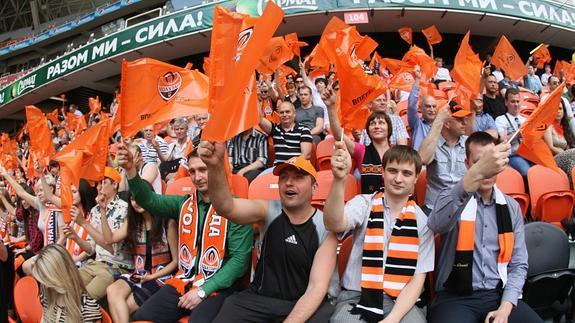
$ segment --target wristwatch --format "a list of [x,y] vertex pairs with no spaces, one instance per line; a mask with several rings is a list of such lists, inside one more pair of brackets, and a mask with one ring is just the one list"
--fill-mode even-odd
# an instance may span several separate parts
[[197,287],[197,295],[203,300],[207,298],[206,292],[200,287]]

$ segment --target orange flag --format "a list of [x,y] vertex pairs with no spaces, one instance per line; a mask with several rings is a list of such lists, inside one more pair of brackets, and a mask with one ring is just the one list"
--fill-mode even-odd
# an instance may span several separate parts
[[103,179],[105,166],[107,161],[109,130],[109,125],[110,119],[105,119],[90,128],[78,137],[52,157],[53,160],[60,161],[68,157],[75,152],[83,152],[82,161],[79,176],[87,180],[94,181],[99,181]]
[[473,50],[469,44],[469,40],[470,32],[467,32],[461,43],[461,45],[456,55],[453,68],[451,72],[452,77],[459,83],[475,94],[479,93],[481,79],[482,63],[477,54]]
[[56,108],[50,113],[46,114],[46,118],[51,121],[53,125],[59,125],[58,112],[58,108]]
[[401,38],[405,41],[410,45],[412,45],[412,28],[410,27],[403,27],[398,29],[398,32]]
[[61,206],[64,223],[70,223],[71,219],[70,211],[73,204],[73,201],[71,189],[71,185],[74,185],[77,189],[79,186],[80,174],[84,155],[82,151],[74,150],[60,156],[59,157],[61,183],[60,188]]
[[328,37],[335,32],[349,27],[346,23],[337,17],[333,17],[328,23],[324,29],[320,40],[310,55],[311,58],[310,63],[311,66],[317,68],[315,69],[321,68],[327,72],[329,70],[329,66],[335,59],[329,48],[327,53],[324,49],[328,44]]
[[369,114],[366,105],[381,94],[385,93],[387,88],[382,80],[376,75],[367,75],[363,67],[353,54],[354,50],[354,42],[357,41],[359,34],[356,29],[351,27],[335,32],[335,37],[329,37],[328,42],[331,50],[335,55],[335,65],[338,73],[340,84],[340,89],[338,99],[338,112],[341,121],[342,127],[350,129],[362,129],[365,125],[365,120]]
[[209,57],[204,57],[203,67],[204,73],[205,75],[209,75],[210,59]]
[[95,98],[90,97],[89,100],[89,106],[90,108],[89,115],[96,114],[98,114],[101,110],[101,103],[98,96]]
[[435,25],[431,25],[430,27],[425,28],[421,30],[423,34],[426,38],[428,42],[430,45],[434,45],[442,42],[442,37]]
[[29,130],[30,142],[31,146],[36,152],[40,154],[40,158],[45,157],[50,157],[55,151],[52,139],[52,135],[46,118],[41,110],[34,106],[26,106],[25,108],[27,121],[27,125]]
[[555,120],[561,101],[561,96],[566,84],[564,82],[552,92],[547,97],[520,127],[520,132],[523,139],[517,151],[518,154],[533,162],[558,171],[558,168],[550,150],[543,140],[542,137],[547,128],[552,125]]
[[254,71],[259,59],[264,52],[266,45],[283,19],[284,14],[282,9],[272,2],[268,2],[262,16],[258,18],[253,18],[230,10],[221,6],[215,6],[210,53],[211,64],[210,68],[209,105],[210,119],[202,133],[202,140],[223,142],[248,129],[257,125],[259,120],[255,87],[255,75]]
[[464,111],[465,110],[471,112],[472,112],[470,103],[470,99],[472,95],[472,94],[469,90],[464,87],[460,86],[460,84],[457,84],[455,90],[455,96],[453,97],[453,101],[457,102],[460,106],[462,106]]
[[412,46],[407,53],[403,56],[402,61],[412,66],[419,65],[422,73],[422,80],[427,80],[433,77],[437,72],[437,68],[434,60],[430,56],[426,54],[424,50],[416,46]]
[[492,57],[492,63],[504,70],[511,80],[517,80],[527,74],[527,69],[520,57],[506,37],[502,35],[498,44],[495,49],[494,53]]
[[299,57],[301,56],[300,47],[304,47],[309,45],[308,44],[304,42],[300,42],[298,39],[297,33],[291,33],[284,36],[286,42],[288,46],[292,51],[294,55]]
[[276,69],[284,63],[292,59],[294,54],[283,37],[272,37],[269,41],[262,55],[259,60],[256,70],[260,73],[266,76],[272,75]]
[[1,158],[3,166],[7,169],[16,169],[18,166],[18,162],[13,145],[7,133],[2,133],[1,138],[2,150],[2,154]]
[[290,75],[294,76],[298,73],[290,67],[285,65],[281,65],[277,70],[277,78],[283,92],[283,93],[287,94],[286,83],[287,85],[287,76]]
[[149,58],[143,58],[135,61],[122,63],[121,96],[119,111],[120,127],[123,136],[128,137],[132,136],[145,127],[166,120],[201,113],[205,113],[208,109],[208,77],[196,70],[191,70],[179,67]]
[[551,62],[551,55],[547,47],[547,45],[542,43],[537,47],[533,50],[530,53],[536,61],[537,67],[538,68],[540,69],[544,67],[545,63],[547,63]]
[[415,82],[414,75],[413,77],[412,73],[408,70],[403,69],[396,73],[390,81],[389,85],[387,85],[391,88],[401,90],[406,92],[410,92]]

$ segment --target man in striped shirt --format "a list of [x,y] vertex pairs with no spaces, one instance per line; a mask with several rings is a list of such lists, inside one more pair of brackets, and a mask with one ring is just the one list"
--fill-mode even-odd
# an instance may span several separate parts
[[337,142],[331,163],[334,180],[324,207],[324,223],[327,229],[336,233],[340,239],[353,235],[353,241],[347,264],[341,279],[342,290],[338,296],[336,309],[329,322],[372,322],[384,320],[391,322],[426,322],[425,315],[415,304],[422,292],[426,274],[434,270],[434,237],[427,225],[427,217],[410,197],[422,167],[422,162],[417,152],[409,146],[400,145],[390,148],[385,154],[382,161],[385,190],[369,194],[358,195],[344,205],[345,183],[351,167],[351,158],[343,142]]
[[252,128],[245,131],[239,134],[230,140],[227,147],[230,165],[233,173],[244,176],[250,182],[260,174],[265,169],[267,162],[267,157],[268,153],[266,136]]
[[162,138],[154,134],[153,124],[143,129],[144,139],[146,140],[139,144],[141,150],[144,163],[155,163],[159,165],[162,162],[167,160],[169,147]]
[[309,160],[311,158],[312,142],[312,137],[309,129],[296,123],[296,111],[294,105],[290,102],[285,101],[278,106],[277,111],[280,117],[280,124],[273,123],[263,117],[263,113],[260,113],[260,121],[259,125],[266,134],[272,136],[274,145],[275,155],[274,166],[284,162],[291,158],[300,155]]

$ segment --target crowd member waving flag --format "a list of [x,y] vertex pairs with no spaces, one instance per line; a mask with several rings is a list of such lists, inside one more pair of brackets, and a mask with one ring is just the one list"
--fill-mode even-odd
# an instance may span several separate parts
[[190,70],[152,59],[144,58],[131,62],[123,61],[122,66],[121,93],[120,107],[118,111],[119,115],[121,132],[124,137],[132,136],[145,127],[162,121],[195,114],[208,112],[208,77],[196,70]]
[[89,115],[96,114],[98,114],[101,110],[101,103],[98,96],[95,98],[90,97],[89,100],[89,106],[90,108]]
[[565,87],[565,82],[553,90],[550,94],[527,119],[521,126],[519,130],[523,139],[517,151],[519,155],[533,162],[555,170],[560,171],[549,148],[542,138],[546,129],[553,124],[559,107],[561,103],[561,96]]
[[482,68],[482,63],[478,55],[474,52],[469,43],[470,32],[467,32],[461,43],[461,44],[454,61],[454,66],[451,72],[451,74],[455,81],[469,90],[474,94],[478,94],[480,91],[481,74]]
[[494,53],[492,57],[492,63],[504,70],[511,80],[517,80],[527,74],[527,69],[520,57],[506,37],[502,35],[498,44],[495,49]]
[[259,120],[255,84],[255,69],[266,48],[266,44],[269,42],[284,16],[283,10],[272,2],[268,2],[262,16],[257,18],[234,12],[219,5],[215,8],[210,51],[210,68],[209,105],[210,119],[202,133],[202,140],[219,141],[225,141],[244,131],[257,125]]
[[290,48],[295,56],[301,57],[300,47],[304,47],[309,45],[305,42],[300,42],[298,39],[297,33],[292,33],[285,35],[284,38],[287,44]]

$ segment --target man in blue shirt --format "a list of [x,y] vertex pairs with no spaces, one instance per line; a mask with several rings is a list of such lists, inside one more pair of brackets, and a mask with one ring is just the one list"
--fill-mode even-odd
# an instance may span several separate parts
[[[419,85],[421,76],[421,72],[417,66],[414,70],[415,82],[409,95],[408,100],[408,111],[407,113],[409,126],[411,130],[412,142],[412,147],[417,151],[421,145],[421,144],[429,132],[432,123],[435,119],[436,114],[437,102],[433,96],[425,95],[419,98]],[[418,100],[422,114],[419,118],[417,104]]]

